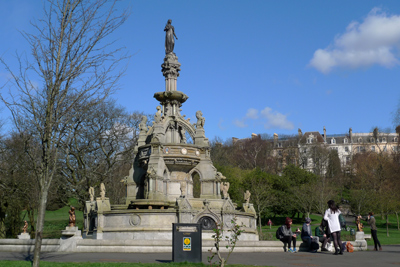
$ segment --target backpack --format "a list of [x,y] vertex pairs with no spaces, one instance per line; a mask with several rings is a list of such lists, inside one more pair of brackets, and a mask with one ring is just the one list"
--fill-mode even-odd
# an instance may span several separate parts
[[339,215],[340,228],[341,227],[342,229],[346,228],[346,222],[343,215],[342,214],[341,212]]
[[276,233],[276,238],[279,239],[283,238],[282,227],[281,225],[277,230]]

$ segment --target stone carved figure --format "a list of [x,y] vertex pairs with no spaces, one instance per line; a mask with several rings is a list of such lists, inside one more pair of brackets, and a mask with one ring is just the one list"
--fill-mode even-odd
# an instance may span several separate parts
[[169,19],[164,29],[165,33],[166,31],[165,44],[165,52],[166,54],[173,53],[174,47],[175,42],[174,37],[178,40],[174,30],[174,27],[171,25],[172,21],[173,20]]
[[94,194],[95,196],[94,188],[93,187],[89,187],[89,194],[91,203],[93,200],[94,202]]
[[140,121],[139,127],[140,133],[147,133],[147,116],[143,115],[142,118],[141,123]]
[[72,207],[71,208],[69,211],[69,227],[74,227],[76,226],[76,222],[75,209],[76,208]]
[[196,114],[197,121],[196,126],[197,129],[205,127],[204,126],[205,122],[205,118],[201,116],[203,115],[201,111],[197,111]]
[[27,233],[28,225],[27,221],[25,219],[24,224],[24,225],[22,229],[23,231],[23,233]]
[[161,113],[161,108],[162,107],[158,106],[156,107],[157,111],[154,117],[156,123],[162,122],[160,121],[162,120]]
[[101,183],[100,186],[100,194],[101,200],[105,200],[105,195],[106,191],[104,183]]
[[216,180],[220,182],[222,179],[226,179],[226,178],[221,172],[217,172],[216,175]]
[[221,191],[223,194],[223,198],[225,199],[229,199],[229,193],[228,195],[229,186],[230,186],[229,182],[225,182],[221,183]]
[[246,201],[246,205],[249,206],[250,198],[251,194],[249,190],[245,190],[247,191],[244,193],[244,200]]
[[361,216],[359,215],[358,217],[357,215],[356,222],[357,231],[363,232],[363,224],[361,222]]

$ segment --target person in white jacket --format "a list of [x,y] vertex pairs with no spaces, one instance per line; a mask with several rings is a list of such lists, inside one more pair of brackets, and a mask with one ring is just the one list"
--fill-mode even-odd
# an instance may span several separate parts
[[333,238],[335,248],[335,252],[334,255],[343,254],[340,235],[341,231],[340,223],[339,219],[339,215],[341,212],[333,200],[329,200],[327,203],[329,208],[325,212],[324,219],[328,222],[329,228],[331,232],[331,235]]

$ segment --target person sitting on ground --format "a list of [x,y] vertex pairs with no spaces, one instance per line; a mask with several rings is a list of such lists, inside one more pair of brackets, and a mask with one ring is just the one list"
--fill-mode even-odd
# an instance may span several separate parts
[[[311,224],[311,220],[310,218],[306,218],[302,228],[301,237],[304,243],[306,243],[308,246],[308,251],[313,252],[317,252],[317,250],[313,249],[312,246],[312,241],[316,239],[312,236]],[[318,242],[317,240],[316,242]]]
[[[297,252],[296,247],[296,234],[293,234],[291,227],[292,223],[292,219],[288,217],[287,217],[284,225],[281,226],[282,232],[283,237],[279,239],[285,244],[286,243],[288,243],[288,252]],[[291,249],[291,243],[293,243],[293,249]]]
[[322,218],[320,226],[316,227],[315,230],[315,236],[317,236],[322,244],[321,251],[328,251],[328,249],[326,247],[327,243],[330,242],[331,242],[330,237],[325,231],[324,229],[330,229],[328,228],[327,227],[327,221],[323,219]]

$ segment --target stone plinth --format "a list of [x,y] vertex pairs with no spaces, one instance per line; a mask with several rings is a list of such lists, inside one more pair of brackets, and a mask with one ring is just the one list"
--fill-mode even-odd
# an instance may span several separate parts
[[30,239],[30,234],[28,233],[20,233],[22,234],[18,235],[18,239]]
[[62,235],[61,239],[75,238],[76,239],[82,239],[81,232],[81,230],[78,230],[78,227],[68,227],[67,225],[66,230],[62,230]]

